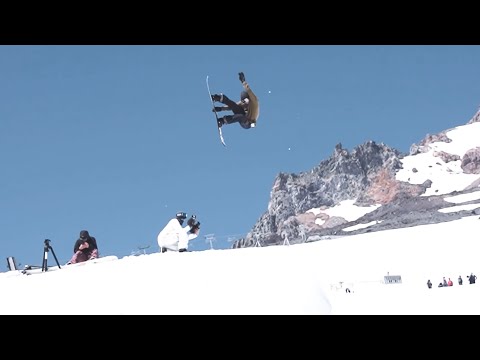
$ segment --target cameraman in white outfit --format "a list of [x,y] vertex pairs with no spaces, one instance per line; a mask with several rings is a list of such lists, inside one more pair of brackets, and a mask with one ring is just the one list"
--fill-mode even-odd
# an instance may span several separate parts
[[183,227],[182,226],[188,215],[184,212],[178,212],[175,218],[171,219],[167,224],[160,232],[157,237],[157,241],[161,252],[163,253],[167,251],[184,252],[188,251],[188,245],[189,241],[194,239],[198,236],[200,229],[200,222],[196,221],[196,216],[192,215],[188,221],[187,226]]

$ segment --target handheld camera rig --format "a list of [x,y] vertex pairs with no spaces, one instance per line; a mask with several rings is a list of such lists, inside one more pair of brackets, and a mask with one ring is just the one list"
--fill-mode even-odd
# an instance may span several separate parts
[[194,232],[198,229],[200,229],[200,222],[196,219],[196,215],[192,215],[187,222],[187,223],[191,228],[190,232]]

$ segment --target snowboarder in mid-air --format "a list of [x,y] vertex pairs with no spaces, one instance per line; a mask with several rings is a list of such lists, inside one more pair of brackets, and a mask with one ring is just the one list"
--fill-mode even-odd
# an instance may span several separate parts
[[255,127],[259,116],[259,101],[257,97],[251,89],[245,79],[244,72],[239,72],[239,79],[242,84],[244,89],[241,93],[241,99],[238,103],[233,101],[223,94],[216,94],[212,95],[212,102],[220,102],[226,106],[216,106],[211,110],[215,112],[226,111],[232,111],[234,115],[227,115],[218,118],[218,126],[220,127],[226,124],[239,123],[242,128],[247,129]]

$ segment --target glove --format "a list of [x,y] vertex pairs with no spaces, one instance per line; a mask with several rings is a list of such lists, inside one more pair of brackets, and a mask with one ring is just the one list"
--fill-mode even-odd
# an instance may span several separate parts
[[179,249],[178,252],[187,252],[187,249],[183,248],[181,249]]
[[242,72],[239,73],[239,79],[241,83],[242,81],[242,83],[246,81],[245,78],[244,73]]

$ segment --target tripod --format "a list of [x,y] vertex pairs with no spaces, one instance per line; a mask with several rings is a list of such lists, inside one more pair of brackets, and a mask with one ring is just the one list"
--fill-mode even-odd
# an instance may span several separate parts
[[47,266],[48,258],[48,254],[49,250],[51,251],[53,255],[57,265],[58,265],[59,269],[61,269],[61,267],[53,249],[50,245],[50,241],[52,240],[46,239],[45,238],[44,245],[44,254],[42,266],[42,272],[47,271],[48,271],[48,264]]

